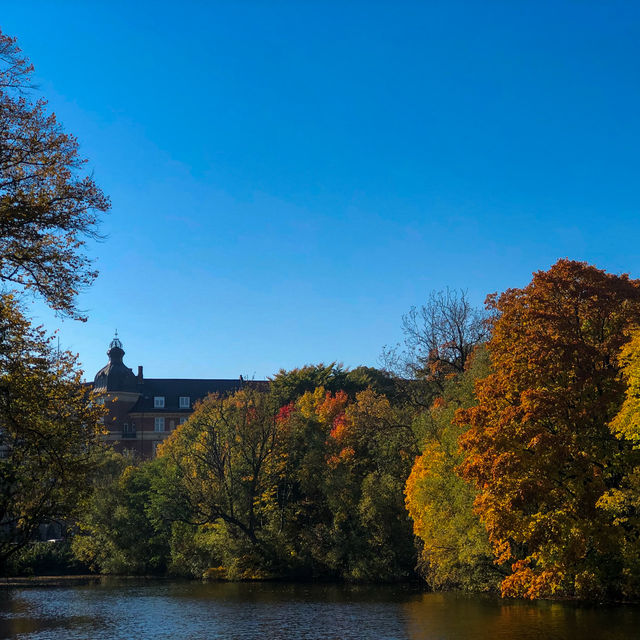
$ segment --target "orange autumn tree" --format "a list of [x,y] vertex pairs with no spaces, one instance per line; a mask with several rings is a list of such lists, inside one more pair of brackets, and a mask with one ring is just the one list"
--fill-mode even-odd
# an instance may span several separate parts
[[628,339],[627,328],[640,317],[640,281],[606,273],[588,264],[563,259],[547,271],[535,273],[532,282],[523,289],[512,289],[488,299],[488,307],[495,312],[492,337],[488,344],[493,373],[476,385],[477,406],[458,412],[457,422],[468,429],[460,438],[465,458],[460,468],[463,478],[474,481],[479,492],[474,505],[487,529],[498,563],[512,563],[512,573],[502,581],[502,595],[532,598],[545,597],[618,597],[629,570],[624,561],[624,533],[605,509],[599,508],[598,501],[638,463],[638,452],[614,436],[608,426],[623,402],[624,386],[616,356]]

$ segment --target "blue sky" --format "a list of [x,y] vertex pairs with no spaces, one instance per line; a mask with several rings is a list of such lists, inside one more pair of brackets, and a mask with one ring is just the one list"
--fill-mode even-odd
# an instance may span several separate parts
[[180,2],[42,2],[5,0],[1,28],[16,38],[35,66],[40,90],[67,130],[76,135],[96,181],[111,198],[113,207],[101,226],[107,241],[89,248],[102,275],[78,301],[90,316],[87,324],[57,320],[38,303],[31,310],[50,329],[59,328],[61,344],[78,353],[89,378],[106,362],[106,348],[116,326],[125,346],[128,366],[143,364],[149,377],[265,377],[282,368],[335,359],[349,366],[376,365],[382,346],[401,340],[400,316],[434,289],[464,287],[478,305],[487,293],[526,284],[535,270],[546,269],[561,256],[588,261],[608,270],[640,277],[640,117],[640,5],[632,2]]

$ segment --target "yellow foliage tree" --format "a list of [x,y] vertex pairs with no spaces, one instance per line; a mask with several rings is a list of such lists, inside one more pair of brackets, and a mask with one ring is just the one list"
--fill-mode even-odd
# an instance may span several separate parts
[[416,458],[405,488],[406,506],[413,523],[413,531],[423,544],[420,554],[420,569],[430,587],[435,589],[462,588],[473,590],[489,590],[495,588],[501,575],[500,569],[494,565],[486,531],[473,509],[476,491],[455,472],[463,458],[458,445],[459,436],[463,430],[453,422],[455,410],[472,405],[474,401],[473,386],[474,380],[489,373],[485,348],[478,347],[470,361],[469,370],[445,383],[442,396],[437,398],[429,412],[418,417],[419,429],[425,434],[421,455]]
[[636,447],[640,447],[640,327],[630,333],[630,339],[622,348],[619,359],[622,373],[627,385],[624,402],[619,412],[610,424],[611,429],[618,437],[631,441]]

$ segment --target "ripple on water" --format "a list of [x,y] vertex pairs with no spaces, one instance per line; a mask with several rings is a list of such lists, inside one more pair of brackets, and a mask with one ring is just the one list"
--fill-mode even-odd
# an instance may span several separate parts
[[70,587],[15,589],[0,593],[0,637],[24,640],[203,640],[211,638],[226,640],[272,639],[277,640],[458,640],[631,640],[640,628],[640,607],[583,607],[567,604],[511,602],[488,597],[423,593],[408,587],[374,587],[271,583],[204,584],[188,582],[149,582],[112,580],[102,584]]

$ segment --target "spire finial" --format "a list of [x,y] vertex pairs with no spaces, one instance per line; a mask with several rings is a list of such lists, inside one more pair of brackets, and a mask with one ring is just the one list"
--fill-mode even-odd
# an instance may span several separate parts
[[111,342],[110,345],[110,349],[116,347],[120,349],[122,349],[122,343],[118,337],[118,332],[116,328],[115,332],[115,336]]

